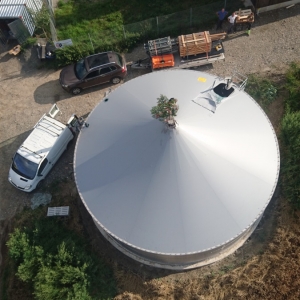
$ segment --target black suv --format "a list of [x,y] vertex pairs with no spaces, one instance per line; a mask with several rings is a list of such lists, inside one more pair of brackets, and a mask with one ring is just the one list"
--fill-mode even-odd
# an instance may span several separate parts
[[117,53],[109,51],[111,52],[100,53],[85,57],[76,63],[63,68],[60,74],[60,84],[66,91],[70,92],[74,95],[79,94],[83,89],[94,86],[99,85],[103,83],[110,82],[114,84],[118,84],[127,74],[126,62],[124,57]]

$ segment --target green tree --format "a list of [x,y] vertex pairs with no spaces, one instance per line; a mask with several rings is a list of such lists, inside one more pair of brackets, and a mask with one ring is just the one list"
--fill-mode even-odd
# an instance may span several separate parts
[[7,243],[10,257],[14,259],[17,268],[16,275],[19,279],[29,284],[36,299],[46,300],[65,299],[79,300],[102,299],[111,299],[115,293],[115,282],[110,269],[106,266],[97,258],[86,250],[86,245],[83,240],[68,230],[62,230],[62,224],[51,220],[43,219],[37,221],[34,226],[29,228],[17,229],[11,234]]
[[287,112],[295,112],[299,110],[300,110],[300,100],[299,102],[300,96],[300,63],[292,63],[286,75],[286,87],[288,91],[289,95],[287,100],[286,103],[286,108]]
[[50,14],[48,9],[44,4],[41,9],[41,10],[38,11],[30,10],[31,16],[32,14],[34,24],[36,28],[36,32],[42,31],[42,32],[47,39],[49,38],[51,34],[50,27]]
[[34,286],[34,292],[38,299],[78,299],[87,300],[91,299],[88,292],[89,280],[87,273],[87,262],[81,262],[75,254],[75,248],[70,251],[66,248],[64,241],[58,248],[58,252],[55,256],[47,255],[43,261],[35,279]]
[[167,120],[176,116],[178,109],[177,100],[173,98],[168,99],[165,95],[160,95],[160,97],[156,99],[158,100],[157,105],[153,107],[152,107],[151,111],[152,117],[160,120],[161,121],[167,122]]

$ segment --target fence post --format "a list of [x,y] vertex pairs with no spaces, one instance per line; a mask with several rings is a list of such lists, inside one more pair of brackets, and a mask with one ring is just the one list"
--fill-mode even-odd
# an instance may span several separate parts
[[159,37],[159,29],[158,16],[156,17],[157,25],[157,37]]
[[123,24],[123,30],[124,38],[127,39],[125,29]]
[[192,10],[192,6],[190,9],[190,27],[192,27],[193,21]]

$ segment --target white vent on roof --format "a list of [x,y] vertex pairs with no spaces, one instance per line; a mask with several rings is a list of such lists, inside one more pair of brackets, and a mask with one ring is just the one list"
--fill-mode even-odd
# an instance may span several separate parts
[[50,117],[55,118],[55,117],[60,111],[57,105],[55,103],[51,108],[49,112],[48,113]]

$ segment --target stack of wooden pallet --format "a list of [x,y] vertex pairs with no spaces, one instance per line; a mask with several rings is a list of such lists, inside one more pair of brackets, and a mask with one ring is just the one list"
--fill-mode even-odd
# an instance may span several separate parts
[[254,21],[254,13],[250,18],[252,12],[251,9],[242,10],[240,8],[238,12],[237,10],[235,13],[238,17],[236,20],[237,25],[239,23],[244,23],[248,22],[253,23]]
[[205,32],[194,33],[186,35],[182,35],[178,37],[179,49],[180,56],[182,57],[204,53],[209,53],[211,50],[212,41],[223,39],[225,38],[226,34],[224,33],[216,34],[212,35],[207,31],[203,31]]

